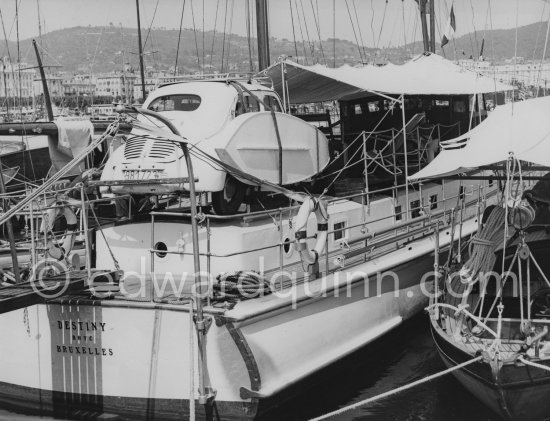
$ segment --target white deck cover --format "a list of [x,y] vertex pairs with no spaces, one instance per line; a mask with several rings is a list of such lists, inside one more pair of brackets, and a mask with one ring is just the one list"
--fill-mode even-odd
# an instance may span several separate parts
[[[475,169],[481,166],[495,164],[507,160],[511,153],[518,159],[544,166],[550,166],[550,96],[507,104],[497,107],[484,122],[467,133],[459,137],[445,142],[444,148],[434,160],[419,172],[409,177],[411,180],[455,174]],[[465,144],[462,148],[451,149],[453,145],[457,146]]]
[[[373,95],[377,93],[396,95],[459,95],[514,90],[512,86],[501,83],[489,77],[483,76],[472,70],[467,70],[436,54],[422,54],[402,65],[387,64],[383,66],[367,65],[359,67],[344,66],[337,68],[329,68],[323,65],[304,66],[288,60],[284,61],[290,99],[290,103],[304,103],[348,99]],[[270,67],[263,72],[273,80],[274,86],[282,98],[281,79],[281,62]]]

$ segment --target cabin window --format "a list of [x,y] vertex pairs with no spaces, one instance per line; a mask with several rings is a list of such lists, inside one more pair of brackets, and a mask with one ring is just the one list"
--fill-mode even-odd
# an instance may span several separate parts
[[378,101],[374,102],[369,102],[368,104],[368,108],[369,112],[376,112],[380,111],[380,109]]
[[244,95],[243,99],[245,106],[245,112],[259,112],[260,110],[259,102],[258,101],[255,97],[250,97],[252,96]]
[[395,214],[395,220],[398,221],[402,220],[402,209],[401,205],[397,205],[399,206],[395,206],[394,210]]
[[457,100],[456,99],[453,103],[453,106],[454,112],[461,113],[467,112],[466,111],[466,105],[465,101]]
[[[263,99],[263,100],[268,107],[272,110],[276,112],[282,112],[282,109],[279,100],[274,96],[270,95],[266,95]],[[257,110],[253,110],[255,111],[259,111],[259,109]]]
[[156,99],[149,105],[148,109],[158,112],[167,111],[192,111],[197,110],[201,103],[201,99],[198,95],[186,94],[180,94],[178,95],[169,95],[160,97]]
[[334,234],[334,240],[335,242],[342,239],[346,238],[346,221],[341,221],[339,222],[335,222],[333,226]]
[[410,202],[411,217],[414,218],[420,217],[421,213],[420,200],[415,200]]
[[354,113],[355,115],[359,115],[362,114],[362,108],[360,104],[355,104],[354,109]]
[[437,194],[433,194],[435,195],[431,195],[429,199],[430,209],[431,210],[437,209],[437,206],[438,198]]

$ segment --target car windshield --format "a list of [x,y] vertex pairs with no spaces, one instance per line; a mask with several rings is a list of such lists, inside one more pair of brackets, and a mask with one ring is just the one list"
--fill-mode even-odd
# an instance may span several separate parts
[[160,97],[156,99],[149,105],[148,109],[158,112],[167,111],[193,111],[199,108],[201,103],[201,99],[198,95],[188,94],[180,94],[176,95],[168,95]]

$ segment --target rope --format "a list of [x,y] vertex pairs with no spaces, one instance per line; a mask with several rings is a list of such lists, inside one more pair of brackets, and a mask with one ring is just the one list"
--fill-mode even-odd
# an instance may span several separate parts
[[488,217],[486,222],[483,227],[471,240],[469,247],[469,252],[470,258],[464,265],[461,271],[461,277],[468,277],[473,280],[480,272],[488,272],[493,268],[496,261],[496,256],[494,252],[496,246],[502,242],[504,234],[503,226],[505,221],[505,209],[501,207],[494,207]]
[[176,54],[174,69],[174,76],[176,75],[177,71],[177,67],[179,55],[181,37],[183,20],[185,8],[185,5],[186,1],[184,0],[181,14],[179,30],[177,47]]
[[[191,10],[192,22],[193,26],[193,30],[195,45],[197,60],[198,70],[201,71],[201,64],[199,52],[199,51],[196,28],[194,10],[193,5],[193,1],[190,2]],[[223,73],[223,69],[222,67],[222,71]]]
[[[327,65],[327,63],[324,52],[322,44],[322,41],[320,31],[319,16],[315,14],[315,9],[313,4],[313,0],[310,0],[310,4],[311,6],[315,24],[318,36],[320,49],[321,53],[325,66]],[[317,5],[318,7],[318,2]]]
[[289,2],[291,18],[292,29],[294,46],[295,54],[295,59],[297,63],[298,61],[298,50],[296,38],[295,29],[294,18],[293,9],[292,5],[291,0],[289,0]]
[[295,4],[297,20],[298,20],[298,25],[300,30],[300,34],[302,39],[302,46],[304,53],[304,63],[301,63],[307,65],[308,65],[307,54],[307,52],[305,44],[305,40],[303,32],[301,20],[300,16],[297,1]]
[[262,275],[254,271],[238,271],[234,272],[223,273],[217,276],[217,283],[213,286],[214,300],[234,300],[256,298],[271,293],[271,288],[269,283],[264,279]]
[[226,39],[227,19],[228,1],[230,0],[226,0],[225,3],[224,23],[223,32],[222,48],[220,72],[222,72],[223,74],[224,66],[225,49]]
[[532,362],[526,359],[522,356],[519,356],[516,360],[526,365],[541,369],[543,370],[550,371],[550,367],[540,364]]
[[315,56],[315,49],[314,45],[311,41],[311,40],[307,23],[305,11],[302,0],[299,0],[302,12],[302,15],[306,32],[306,34],[311,55],[313,64],[315,64],[316,61]]
[[216,35],[217,25],[219,6],[220,0],[217,0],[216,10],[215,14],[214,25],[212,41],[211,48],[210,61],[210,65],[211,67],[213,63],[214,49],[215,39]]
[[318,421],[327,419],[344,413],[360,407],[394,395],[417,386],[428,382],[463,368],[480,360],[484,357],[481,355],[470,360],[429,376],[420,379],[416,381],[370,398],[358,402],[312,419],[309,421]]
[[[93,206],[89,206],[95,221],[109,252],[114,264],[117,271],[120,270],[120,265],[113,252],[105,235],[103,231],[103,229],[98,219]],[[88,194],[85,190],[84,193],[86,197],[86,201],[89,202]],[[86,235],[88,234],[87,232]]]
[[359,55],[361,62],[365,62],[361,49],[360,45],[361,45],[357,36],[357,35],[354,22],[352,18],[352,15],[349,7],[348,0],[345,0],[345,2],[353,32],[356,43],[359,53]]

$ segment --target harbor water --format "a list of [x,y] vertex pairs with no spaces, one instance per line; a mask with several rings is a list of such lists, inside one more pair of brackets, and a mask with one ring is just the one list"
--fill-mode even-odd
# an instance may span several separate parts
[[[299,387],[300,393],[288,400],[278,403],[276,408],[260,418],[261,421],[300,421],[310,419],[396,388],[445,369],[437,354],[429,330],[429,324],[426,314],[421,314],[370,346],[352,355]],[[452,375],[447,375],[371,405],[347,412],[330,419],[340,421],[363,420],[382,421],[498,421],[499,418],[479,403],[475,398],[462,388]],[[0,409],[0,420],[13,421],[50,421],[54,418],[24,415]]]

